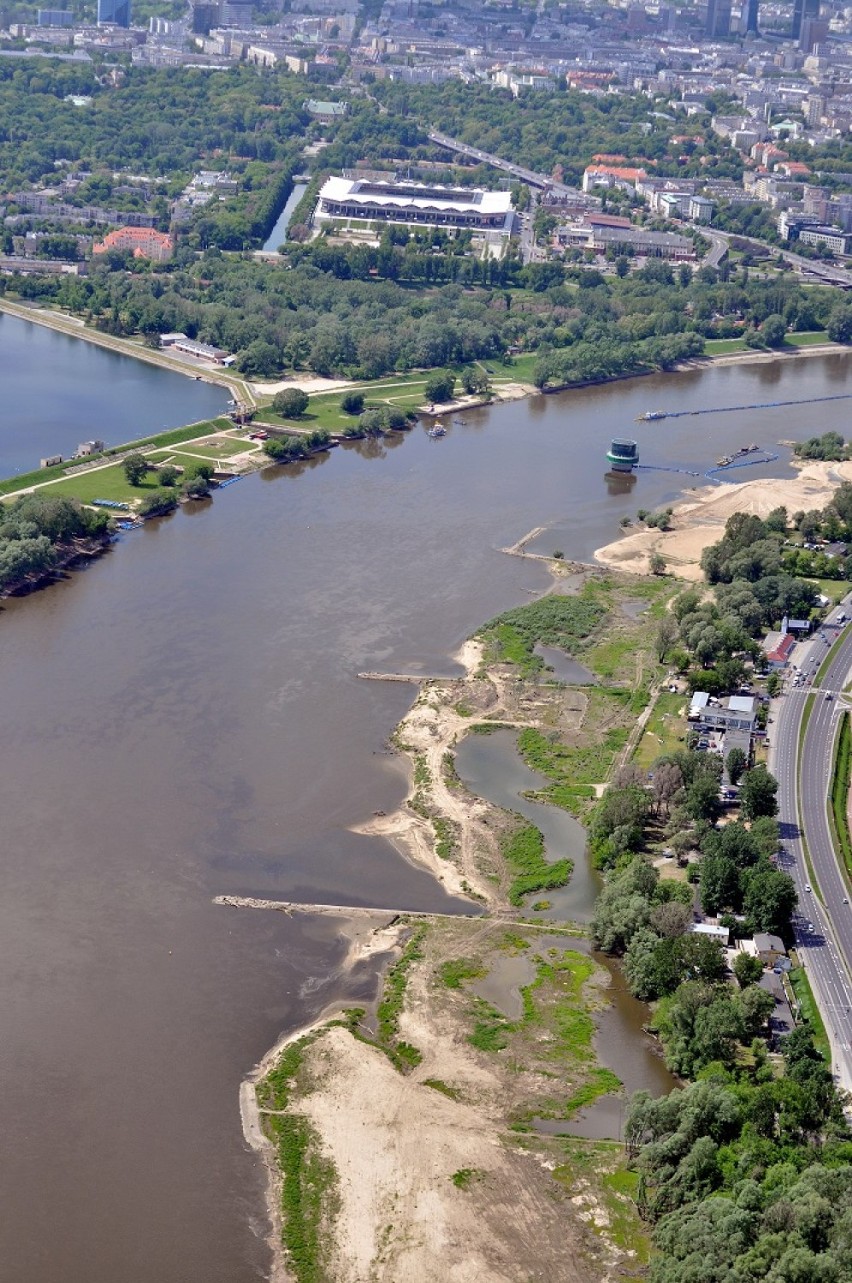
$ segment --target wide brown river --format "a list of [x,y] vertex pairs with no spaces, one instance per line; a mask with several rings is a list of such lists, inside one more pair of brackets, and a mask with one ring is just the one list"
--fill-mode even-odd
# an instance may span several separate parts
[[[276,1038],[343,994],[369,993],[375,977],[367,970],[343,983],[337,971],[344,950],[332,924],[214,906],[217,893],[425,908],[453,906],[434,883],[380,842],[353,836],[346,826],[400,802],[406,780],[384,743],[414,694],[411,687],[358,681],[359,669],[450,671],[453,649],[486,618],[547,586],[543,569],[497,551],[537,525],[556,526],[538,544],[582,559],[617,534],[619,517],[675,498],[684,479],[664,472],[640,472],[629,495],[609,492],[603,455],[612,434],[635,430],[645,462],[707,468],[718,454],[754,440],[764,445],[845,424],[849,408],[841,403],[634,425],[635,414],[649,407],[719,406],[844,392],[846,358],[815,359],[787,366],[736,367],[629,382],[480,411],[437,442],[420,429],[384,447],[336,449],[321,462],[244,479],[204,505],[132,533],[89,570],[0,612],[2,883],[0,899],[1,1283],[249,1283],[268,1267],[260,1167],[242,1140],[238,1107],[239,1080]],[[0,431],[16,446],[14,415]]]

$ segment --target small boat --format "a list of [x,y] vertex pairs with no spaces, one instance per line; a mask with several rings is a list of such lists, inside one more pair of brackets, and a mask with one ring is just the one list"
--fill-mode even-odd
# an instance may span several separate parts
[[464,417],[457,417],[455,420],[456,423],[463,426],[466,425],[467,421]]
[[655,421],[664,419],[668,416],[666,412],[657,410],[648,410],[638,416],[637,421]]
[[729,466],[733,461],[731,456],[724,456],[716,461],[716,467],[723,468]]
[[442,423],[438,422],[429,430],[427,435],[433,439],[442,437],[446,435],[446,430]]

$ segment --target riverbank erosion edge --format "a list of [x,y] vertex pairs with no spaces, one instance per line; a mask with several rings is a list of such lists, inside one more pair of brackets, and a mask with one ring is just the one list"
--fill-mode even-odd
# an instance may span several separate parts
[[652,556],[663,556],[668,574],[698,583],[704,578],[700,563],[703,551],[722,537],[726,520],[736,513],[752,514],[764,519],[777,507],[784,506],[791,512],[824,507],[843,482],[852,481],[852,463],[808,462],[794,476],[786,478],[762,478],[722,487],[714,485],[703,487],[674,506],[671,516],[671,529],[664,531],[651,527],[640,528],[595,551],[594,556],[597,563],[612,570],[634,574],[649,574]]

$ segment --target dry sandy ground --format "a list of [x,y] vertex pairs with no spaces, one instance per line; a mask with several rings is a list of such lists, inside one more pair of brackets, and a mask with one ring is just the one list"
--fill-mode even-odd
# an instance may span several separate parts
[[735,513],[743,512],[765,517],[775,508],[783,504],[791,512],[824,507],[842,480],[852,481],[852,462],[842,463],[811,462],[805,465],[795,477],[753,480],[738,484],[705,487],[675,507],[672,530],[664,533],[652,528],[638,530],[595,552],[595,559],[605,566],[631,573],[648,573],[651,553],[659,552],[666,561],[669,572],[681,578],[696,581],[701,579],[700,559],[703,549],[721,539],[726,520]]
[[[328,1274],[337,1283],[525,1283],[534,1278],[554,1283],[600,1283],[606,1274],[585,1264],[577,1248],[582,1233],[566,1197],[560,1198],[553,1181],[537,1157],[510,1147],[476,1107],[450,1099],[422,1083],[426,1061],[414,1077],[399,1074],[381,1052],[356,1042],[346,1030],[332,1027],[310,1048],[308,1064],[318,1086],[299,1101],[298,1110],[315,1124],[338,1173],[340,1202],[333,1259]],[[450,1047],[439,1062],[442,1074],[457,1082],[464,1069]],[[477,1172],[467,1189],[457,1188],[451,1177],[466,1168]]]

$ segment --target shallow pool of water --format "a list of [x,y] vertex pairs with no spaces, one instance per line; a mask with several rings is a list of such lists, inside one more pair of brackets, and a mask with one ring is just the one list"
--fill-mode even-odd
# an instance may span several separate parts
[[534,649],[534,654],[542,659],[551,671],[545,677],[551,676],[569,685],[589,685],[597,683],[597,677],[593,672],[581,663],[570,656],[561,648],[537,643]]
[[523,792],[544,788],[549,781],[526,765],[519,755],[516,744],[517,732],[507,729],[499,729],[487,735],[474,734],[461,741],[456,750],[456,770],[463,782],[472,792],[496,805],[523,815],[540,829],[544,838],[546,859],[550,864],[567,857],[572,860],[574,867],[569,883],[566,887],[546,892],[552,907],[550,913],[562,920],[586,922],[590,919],[600,883],[598,875],[593,872],[586,854],[586,834],[581,824],[572,816],[559,808],[524,797]]

